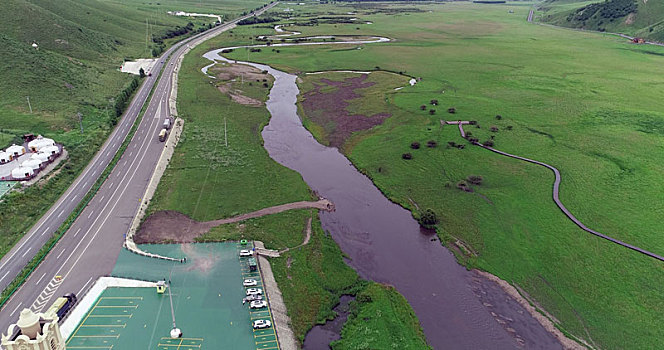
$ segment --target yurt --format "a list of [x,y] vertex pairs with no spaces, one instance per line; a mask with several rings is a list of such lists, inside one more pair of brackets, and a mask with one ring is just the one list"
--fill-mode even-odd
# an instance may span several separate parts
[[30,156],[30,159],[36,159],[41,161],[44,162],[49,160],[50,155],[46,153],[41,152],[39,153],[35,153]]
[[9,153],[12,158],[12,159],[21,155],[25,154],[25,149],[23,146],[19,146],[14,144],[6,149],[6,152]]
[[60,153],[60,149],[56,146],[49,146],[42,148],[39,153],[45,153],[49,155],[49,156],[56,155]]
[[13,159],[12,158],[9,153],[8,153],[4,151],[0,151],[0,164],[4,164],[9,162]]
[[34,175],[34,172],[32,168],[26,167],[22,167],[22,166],[12,170],[11,174],[14,179],[17,180],[27,179]]
[[33,152],[38,152],[43,148],[51,146],[55,146],[55,142],[51,139],[42,137],[40,134],[38,137],[28,143],[28,148]]
[[42,163],[43,162],[37,159],[31,158],[21,163],[20,167],[25,167],[33,169],[33,171],[40,169],[40,167]]

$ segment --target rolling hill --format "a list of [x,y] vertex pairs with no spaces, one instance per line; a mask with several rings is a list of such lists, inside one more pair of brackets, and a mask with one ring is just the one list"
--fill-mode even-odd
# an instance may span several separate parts
[[538,9],[543,12],[542,21],[551,24],[569,27],[611,32],[617,32],[658,41],[664,41],[664,0],[610,0],[598,2],[559,0],[546,0]]

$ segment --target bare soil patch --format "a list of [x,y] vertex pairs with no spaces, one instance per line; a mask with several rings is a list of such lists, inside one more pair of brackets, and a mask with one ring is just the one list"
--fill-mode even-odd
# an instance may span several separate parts
[[261,101],[245,95],[242,90],[234,88],[232,82],[242,80],[249,82],[264,82],[265,79],[271,81],[273,78],[266,74],[263,74],[261,70],[250,66],[238,64],[229,64],[227,65],[215,66],[209,70],[213,74],[221,81],[226,81],[218,86],[219,91],[230,96],[233,101],[240,104],[249,106],[258,107],[264,105]]
[[[314,89],[302,95],[303,99],[302,105],[306,114],[312,121],[325,129],[330,146],[339,148],[355,132],[369,129],[377,125],[382,124],[385,119],[392,115],[388,113],[378,113],[370,116],[348,113],[347,108],[350,100],[363,97],[355,90],[373,86],[375,82],[366,82],[368,75],[364,74],[357,77],[346,78],[342,81],[334,81],[327,79],[321,79],[319,83],[314,83]],[[324,92],[322,90],[331,87],[335,87],[334,91]]]
[[329,211],[334,210],[334,204],[325,199],[314,202],[304,201],[284,204],[263,209],[253,212],[229,218],[204,222],[198,222],[183,214],[176,211],[159,211],[149,216],[141,226],[139,230],[134,237],[134,242],[138,244],[153,243],[191,243],[198,237],[206,233],[212,228],[220,225],[237,222],[290,210],[312,208]]

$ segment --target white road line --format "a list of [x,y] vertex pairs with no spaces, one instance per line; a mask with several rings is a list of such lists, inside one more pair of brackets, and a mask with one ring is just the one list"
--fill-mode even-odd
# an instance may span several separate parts
[[23,303],[19,303],[15,309],[14,309],[10,315],[11,316],[15,315],[14,314],[19,308],[22,304]]
[[50,226],[48,227],[43,231],[41,235],[43,236],[46,232],[47,233],[50,228]]
[[58,215],[57,217],[60,218],[58,217],[62,217],[61,216],[64,212],[64,208]]
[[104,197],[105,197],[105,195],[101,195],[103,196],[100,198],[100,201],[103,201]]
[[78,293],[75,294],[78,296],[82,296],[82,293],[88,285],[92,280],[94,278],[90,277],[88,281],[86,283],[78,292]]
[[9,271],[8,271],[2,276],[4,277],[0,278],[0,281],[6,277],[8,275]]
[[81,228],[79,228],[74,235],[75,238],[81,230]]
[[64,249],[57,255],[56,260],[57,258],[58,260],[65,251],[65,249]]
[[32,248],[27,248],[29,249],[26,249],[24,253],[23,253],[21,257],[25,257],[25,256],[31,249]]
[[88,214],[88,219],[91,217],[94,212],[92,209],[89,215]]
[[86,187],[88,182],[87,180],[85,183],[84,181],[83,187]]
[[45,277],[46,273],[44,273],[37,281],[35,284],[38,285],[41,280]]

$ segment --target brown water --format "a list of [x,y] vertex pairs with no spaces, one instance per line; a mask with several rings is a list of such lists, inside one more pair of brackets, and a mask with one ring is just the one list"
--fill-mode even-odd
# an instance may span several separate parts
[[[458,264],[453,255],[437,240],[420,232],[420,227],[408,211],[390,201],[336,149],[320,145],[301,124],[295,104],[299,92],[295,76],[261,64],[247,63],[274,76],[275,80],[266,105],[272,117],[262,133],[265,147],[271,157],[281,164],[298,172],[312,189],[335,204],[336,210],[319,214],[322,224],[349,258],[348,262],[363,278],[392,285],[409,301],[420,321],[429,344],[436,349],[511,349],[524,347],[530,349],[558,349],[562,348],[552,335],[499,288],[489,288],[492,311],[487,308],[486,295],[481,301],[474,284],[474,274]],[[207,53],[204,57],[221,61],[227,60],[218,55],[219,49]],[[493,310],[500,310],[500,315],[492,315]],[[510,320],[507,324],[496,319]]]

